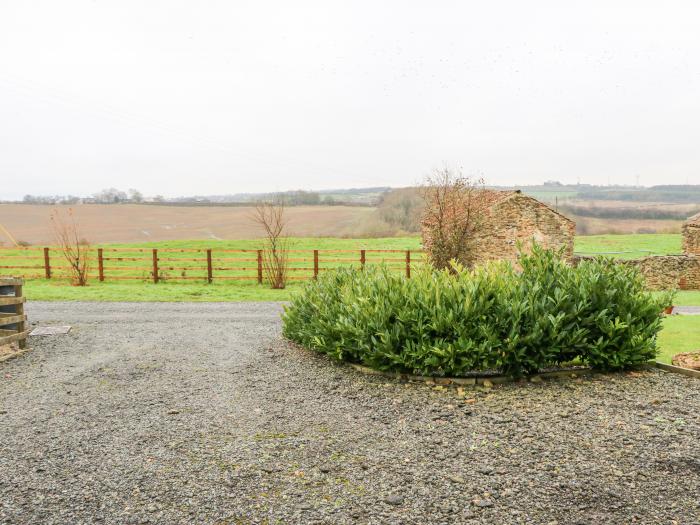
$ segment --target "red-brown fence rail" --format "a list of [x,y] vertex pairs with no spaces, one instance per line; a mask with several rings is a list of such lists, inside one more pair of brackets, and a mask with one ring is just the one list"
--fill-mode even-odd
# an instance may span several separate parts
[[[88,258],[90,280],[107,281],[149,281],[154,283],[174,281],[256,281],[261,284],[265,279],[263,251],[258,249],[176,248],[120,248],[102,247],[91,249]],[[325,249],[307,250],[289,249],[288,272],[289,280],[304,280],[317,277],[319,273],[344,266],[362,266],[382,263],[393,271],[402,272],[409,278],[413,267],[422,263],[423,255],[421,250],[359,249],[355,250]],[[70,267],[57,247],[4,248],[0,249],[0,274],[11,274],[30,279],[68,279]]]

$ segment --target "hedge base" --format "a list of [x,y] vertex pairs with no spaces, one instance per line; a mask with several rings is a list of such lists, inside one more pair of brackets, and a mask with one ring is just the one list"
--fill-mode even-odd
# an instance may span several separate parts
[[450,385],[459,386],[487,386],[491,385],[518,382],[524,380],[532,382],[540,382],[544,379],[559,378],[575,378],[583,374],[590,374],[593,370],[588,367],[574,367],[551,371],[547,371],[517,379],[508,376],[498,375],[486,375],[470,377],[443,377],[423,376],[394,372],[385,372],[361,365],[348,363],[353,368],[362,373],[370,375],[376,375],[411,382],[421,382],[429,384],[448,386]]

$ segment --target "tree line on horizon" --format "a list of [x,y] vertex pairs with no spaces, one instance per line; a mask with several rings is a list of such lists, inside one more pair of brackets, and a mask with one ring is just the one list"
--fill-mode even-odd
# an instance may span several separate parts
[[72,195],[36,195],[28,194],[24,196],[21,202],[27,204],[71,205],[82,204],[198,204],[224,205],[228,204],[249,205],[259,202],[282,200],[288,206],[323,206],[350,205],[371,206],[375,205],[378,199],[374,194],[380,194],[390,188],[375,188],[348,190],[339,190],[332,192],[320,192],[301,190],[295,190],[273,193],[224,195],[218,196],[189,196],[170,198],[166,198],[161,195],[146,198],[139,190],[131,189],[124,191],[114,188],[108,188],[87,197]]

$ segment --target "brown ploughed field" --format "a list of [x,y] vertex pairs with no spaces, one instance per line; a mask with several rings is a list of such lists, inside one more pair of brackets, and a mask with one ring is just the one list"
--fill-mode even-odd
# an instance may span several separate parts
[[[260,237],[262,232],[252,219],[252,208],[240,206],[174,206],[140,205],[135,204],[113,205],[85,204],[72,207],[84,237],[94,242],[120,242],[124,243],[192,239],[244,239]],[[350,236],[361,221],[373,213],[374,208],[343,206],[300,206],[288,208],[289,232],[295,236]],[[51,211],[56,208],[66,210],[68,206],[1,204],[0,209],[0,222],[17,240],[35,244],[47,244],[53,242],[49,218]],[[0,241],[8,245],[9,240],[0,235]]]

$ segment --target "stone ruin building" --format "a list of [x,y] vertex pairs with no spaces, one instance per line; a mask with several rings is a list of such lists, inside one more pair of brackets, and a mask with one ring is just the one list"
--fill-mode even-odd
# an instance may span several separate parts
[[563,249],[564,255],[568,260],[572,257],[575,231],[575,222],[533,197],[525,195],[518,190],[513,191],[483,190],[483,196],[488,202],[486,213],[487,217],[477,239],[478,262],[500,259],[515,261],[518,255],[518,243],[526,250],[532,240],[543,247],[551,249]]

